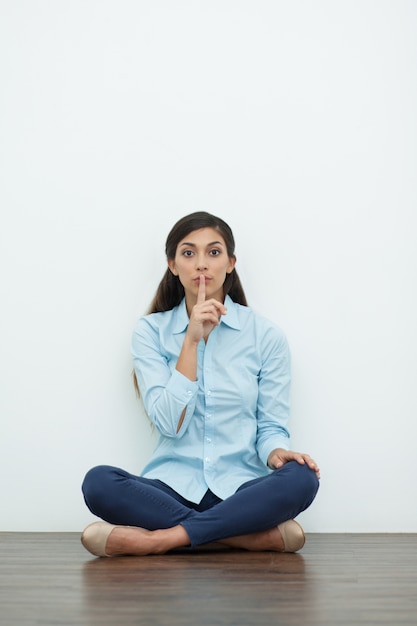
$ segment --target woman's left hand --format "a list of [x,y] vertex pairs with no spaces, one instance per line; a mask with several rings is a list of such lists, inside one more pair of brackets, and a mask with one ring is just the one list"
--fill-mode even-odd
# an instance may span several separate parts
[[318,466],[314,460],[308,454],[295,452],[296,451],[286,450],[281,448],[277,448],[272,451],[269,455],[267,465],[272,469],[277,469],[284,466],[287,462],[292,461],[296,461],[301,464],[307,464],[309,468],[315,471],[319,479],[320,477],[320,471]]

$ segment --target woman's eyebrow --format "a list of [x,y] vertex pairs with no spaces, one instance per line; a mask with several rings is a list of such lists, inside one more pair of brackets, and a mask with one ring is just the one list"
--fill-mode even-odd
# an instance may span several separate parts
[[[206,247],[210,247],[214,245],[219,245],[224,246],[224,244],[222,242],[218,241],[215,241],[208,243]],[[189,242],[183,242],[183,243],[179,245],[183,246],[192,247],[196,247],[196,244]]]

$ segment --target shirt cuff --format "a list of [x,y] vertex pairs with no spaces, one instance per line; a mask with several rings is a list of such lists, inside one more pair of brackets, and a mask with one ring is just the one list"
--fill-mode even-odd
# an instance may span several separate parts
[[289,438],[285,437],[281,437],[277,437],[269,438],[268,441],[259,446],[258,447],[258,454],[262,462],[267,466],[268,457],[272,451],[278,448],[282,448],[286,450],[290,450],[290,442]]
[[175,368],[166,387],[166,391],[174,398],[180,402],[188,403],[192,397],[196,395],[198,390],[198,381],[192,381],[177,370]]

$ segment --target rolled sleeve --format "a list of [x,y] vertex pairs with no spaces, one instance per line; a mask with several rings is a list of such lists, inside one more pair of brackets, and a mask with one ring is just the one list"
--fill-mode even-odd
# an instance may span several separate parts
[[[167,437],[182,437],[194,412],[198,388],[198,383],[189,379],[175,369],[175,362],[169,363],[160,345],[159,336],[157,328],[152,326],[146,318],[141,318],[138,322],[132,337],[132,352],[134,368],[145,409],[149,417],[161,434]],[[181,429],[177,432],[179,422],[185,408],[186,410]]]
[[[160,432],[168,436],[181,438],[187,430],[188,424],[193,415],[195,407],[198,385],[198,381],[192,381],[186,377],[177,370],[174,370],[168,383],[165,389],[165,393],[160,398],[158,404],[153,413],[153,419]],[[177,433],[178,423],[185,407],[186,410],[180,431]],[[165,415],[170,415],[175,417],[169,424],[164,418]]]

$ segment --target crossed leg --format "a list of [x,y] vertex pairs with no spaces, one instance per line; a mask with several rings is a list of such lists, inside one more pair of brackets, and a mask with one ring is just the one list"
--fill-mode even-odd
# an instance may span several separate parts
[[139,555],[162,554],[179,548],[205,546],[214,542],[221,547],[260,551],[266,550],[295,551],[293,546],[303,546],[304,536],[301,527],[291,519],[309,506],[316,494],[319,483],[314,472],[294,461],[267,476],[250,481],[241,486],[235,494],[223,501],[208,492],[199,505],[190,504],[161,481],[152,481],[134,476],[117,468],[102,466],[89,471],[83,486],[86,502],[92,512],[113,524],[87,529],[83,534],[83,543],[87,542],[87,530],[89,535],[100,528],[103,553],[109,556],[124,554]]

